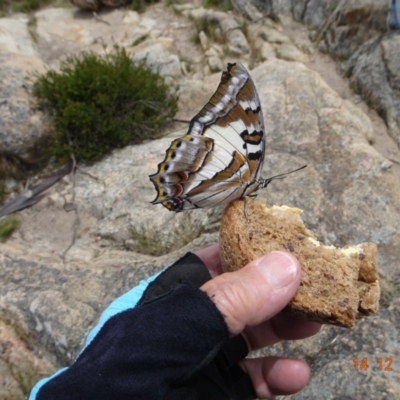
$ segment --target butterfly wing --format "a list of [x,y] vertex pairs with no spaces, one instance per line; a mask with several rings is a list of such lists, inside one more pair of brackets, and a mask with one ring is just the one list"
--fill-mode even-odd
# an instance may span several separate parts
[[245,68],[238,64],[228,64],[228,69],[223,74],[217,90],[206,105],[191,121],[187,135],[172,142],[163,161],[158,166],[158,172],[149,176],[157,191],[157,196],[153,204],[161,203],[170,210],[179,211],[196,208],[214,207],[245,196],[257,189],[264,157],[265,147],[263,118],[259,99],[253,81]]

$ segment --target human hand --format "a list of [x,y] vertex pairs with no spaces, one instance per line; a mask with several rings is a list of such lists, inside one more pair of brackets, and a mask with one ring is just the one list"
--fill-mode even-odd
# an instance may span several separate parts
[[100,400],[133,398],[204,399],[253,399],[256,395],[260,398],[296,392],[305,386],[309,375],[309,368],[303,361],[278,357],[266,357],[259,359],[244,359],[248,352],[277,342],[283,339],[297,339],[309,336],[317,332],[320,325],[290,318],[278,313],[292,298],[300,282],[300,268],[293,256],[285,253],[273,253],[253,262],[240,271],[222,275],[218,246],[212,246],[195,254],[188,253],[164,271],[141,283],[114,301],[103,313],[98,324],[89,335],[86,346],[72,365],[59,371],[50,378],[43,379],[34,387],[30,395],[30,400],[44,400],[93,399]]
[[[252,262],[239,271],[222,274],[218,244],[195,252],[206,265],[213,279],[202,285],[200,289],[207,293],[224,317],[229,330],[232,335],[242,334],[246,341],[250,351],[256,350],[284,340],[293,340],[305,338],[316,334],[320,328],[320,324],[293,318],[279,312],[285,307],[295,294],[300,283],[301,273],[301,268],[296,258],[289,253],[279,252],[273,252]],[[302,389],[307,384],[310,372],[307,364],[303,360],[269,356],[255,359],[244,359],[239,362],[240,367],[249,375],[258,398],[262,399],[277,395],[285,395],[294,393]]]

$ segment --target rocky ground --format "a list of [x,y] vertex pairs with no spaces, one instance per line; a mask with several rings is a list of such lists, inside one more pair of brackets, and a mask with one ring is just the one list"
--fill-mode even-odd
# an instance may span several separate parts
[[[174,124],[157,140],[117,150],[93,166],[80,165],[76,173],[66,177],[49,190],[45,198],[34,206],[19,212],[20,226],[13,236],[0,244],[0,399],[23,399],[38,379],[71,362],[77,354],[87,332],[110,301],[189,250],[194,250],[217,241],[220,210],[197,210],[187,214],[173,215],[161,207],[149,205],[156,193],[147,175],[155,172],[172,138],[184,134],[190,120],[214,91],[227,62],[239,61],[249,68],[259,92],[265,119],[267,151],[263,173],[264,178],[308,163],[306,170],[273,184],[258,197],[262,200],[302,208],[306,222],[322,241],[339,246],[370,241],[378,243],[378,257],[383,297],[379,314],[361,321],[351,330],[325,326],[317,337],[293,343],[281,343],[266,352],[306,358],[313,368],[310,384],[296,398],[396,399],[400,393],[399,315],[400,247],[400,135],[399,131],[400,33],[386,33],[386,1],[287,1],[267,2],[271,8],[262,10],[274,18],[261,18],[258,10],[235,3],[247,20],[237,11],[223,12],[203,9],[195,2],[173,6],[162,2],[149,7],[141,14],[125,9],[105,9],[94,14],[74,7],[46,8],[29,15],[20,14],[0,19],[0,153],[18,156],[33,163],[42,138],[52,130],[51,122],[35,106],[31,93],[31,73],[58,67],[64,56],[84,50],[103,52],[115,42],[125,47],[134,60],[145,58],[171,82],[179,83],[180,108]],[[179,249],[158,257],[141,254],[130,233],[131,226],[139,226],[165,240],[174,232],[179,232],[189,226],[202,226],[204,233]],[[198,32],[195,22],[202,19],[217,24],[213,36]],[[353,359],[368,359],[369,369],[355,371]],[[378,370],[378,358],[392,360],[391,371]],[[6,183],[13,197],[21,188],[21,183],[11,180]]]

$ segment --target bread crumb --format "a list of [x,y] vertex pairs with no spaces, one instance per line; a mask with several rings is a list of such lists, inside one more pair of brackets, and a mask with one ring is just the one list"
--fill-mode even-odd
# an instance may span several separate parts
[[233,271],[243,267],[253,260],[272,251],[289,251],[297,257],[302,267],[302,280],[298,291],[285,310],[289,314],[305,319],[345,327],[352,327],[357,319],[377,312],[380,294],[376,256],[377,249],[375,244],[368,243],[340,248],[325,245],[316,240],[314,234],[305,227],[301,219],[302,210],[285,206],[275,206],[271,208],[254,201],[243,204],[244,200],[236,200],[225,209],[220,228],[220,242],[222,266],[224,271]]

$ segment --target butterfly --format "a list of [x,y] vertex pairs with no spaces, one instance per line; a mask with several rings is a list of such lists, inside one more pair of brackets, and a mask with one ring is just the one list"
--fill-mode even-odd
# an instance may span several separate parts
[[158,194],[152,204],[161,204],[169,210],[177,212],[198,208],[215,207],[251,195],[260,188],[265,188],[272,180],[285,174],[266,179],[260,177],[265,153],[265,132],[262,112],[258,95],[254,84],[247,70],[239,63],[229,63],[221,78],[218,88],[209,101],[191,121],[186,135],[173,141],[167,151],[165,158],[158,166],[158,172],[149,176]]

